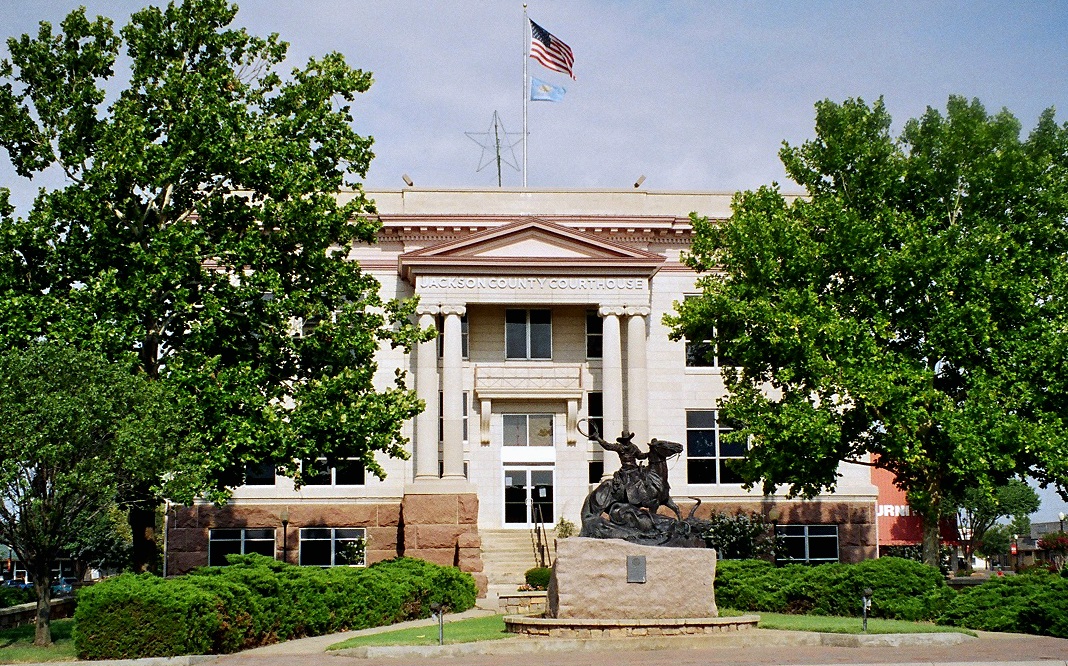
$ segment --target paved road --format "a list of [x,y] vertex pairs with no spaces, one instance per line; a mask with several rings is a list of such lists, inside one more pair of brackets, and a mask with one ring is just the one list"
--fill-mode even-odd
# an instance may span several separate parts
[[[979,638],[954,646],[858,647],[833,647],[810,645],[774,645],[774,633],[760,634],[758,629],[749,645],[741,647],[726,642],[722,645],[711,645],[706,641],[702,646],[651,650],[635,649],[641,645],[639,638],[626,649],[607,645],[603,649],[513,654],[488,654],[441,658],[423,656],[363,658],[321,652],[325,637],[321,637],[315,650],[302,652],[294,645],[283,653],[272,653],[265,649],[224,656],[207,663],[222,666],[458,666],[530,666],[534,664],[550,664],[554,666],[584,666],[588,664],[604,664],[612,666],[701,666],[720,664],[742,664],[756,666],[793,666],[833,664],[971,664],[995,662],[1019,664],[1024,663],[1068,666],[1068,640],[1045,637],[982,633]],[[759,636],[769,636],[767,641],[760,640]]]

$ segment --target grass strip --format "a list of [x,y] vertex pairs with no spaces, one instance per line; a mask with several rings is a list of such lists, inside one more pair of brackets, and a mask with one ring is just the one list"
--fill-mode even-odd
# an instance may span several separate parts
[[[810,615],[795,615],[760,612],[755,614],[760,616],[759,628],[795,631],[856,634],[862,633],[862,622],[860,618]],[[370,646],[437,645],[437,625],[432,625],[354,637],[329,647],[329,650]],[[445,643],[450,644],[502,639],[513,635],[505,632],[502,614],[464,620],[445,624],[444,629]],[[942,626],[929,623],[869,618],[868,625],[868,634],[959,632],[974,636],[974,632],[959,628]],[[750,614],[731,609],[720,609],[721,617],[733,617]]]
[[[420,645],[438,645],[438,625],[422,626],[381,633],[357,636],[331,646],[327,650],[371,646]],[[446,623],[443,630],[445,644],[463,643],[502,639],[516,636],[505,632],[503,614],[468,619]]]
[[[828,633],[858,634],[862,633],[862,619],[853,617],[802,615],[756,612],[761,617],[758,628],[782,630]],[[927,633],[964,633],[975,637],[975,633],[962,628],[938,625],[926,622],[914,622],[874,618],[868,618],[868,634]]]
[[38,647],[33,645],[35,629],[34,624],[0,630],[0,664],[30,663],[56,661],[72,661],[76,659],[76,653],[72,635],[74,624],[74,619],[60,619],[51,622],[52,645],[48,647]]

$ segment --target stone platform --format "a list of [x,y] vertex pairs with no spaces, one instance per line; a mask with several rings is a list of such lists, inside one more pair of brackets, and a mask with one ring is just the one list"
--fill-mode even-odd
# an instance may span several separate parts
[[756,628],[760,616],[752,615],[733,617],[687,618],[592,619],[572,618],[554,618],[531,616],[506,616],[504,620],[507,632],[521,635],[558,638],[611,638],[702,635],[744,631]]

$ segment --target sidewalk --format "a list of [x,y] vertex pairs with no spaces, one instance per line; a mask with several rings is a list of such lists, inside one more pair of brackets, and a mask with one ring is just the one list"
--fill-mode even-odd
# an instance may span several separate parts
[[[435,619],[409,621],[390,626],[288,641],[229,655],[180,657],[169,659],[70,662],[70,666],[430,666],[530,666],[534,663],[562,666],[585,666],[596,663],[618,666],[696,666],[738,664],[749,666],[822,666],[831,664],[857,666],[962,666],[978,664],[1012,664],[1020,666],[1068,666],[1068,639],[1024,635],[980,632],[978,638],[941,634],[896,635],[898,640],[885,635],[864,636],[777,631],[761,629],[710,636],[575,640],[518,637],[472,644],[420,647],[376,648],[363,653],[353,650],[327,652],[325,648],[357,635],[380,633],[406,627],[435,627]],[[445,617],[447,622],[495,614],[492,610],[476,609]]]
[[[565,666],[585,666],[594,662],[616,666],[698,666],[722,664],[743,664],[755,666],[819,666],[832,664],[867,665],[918,665],[959,666],[981,663],[1015,664],[1025,666],[1068,666],[1068,639],[980,632],[978,638],[964,636],[958,640],[947,634],[904,635],[897,641],[878,636],[848,638],[841,635],[822,635],[813,633],[758,630],[713,636],[584,640],[517,638],[462,645],[364,649],[324,652],[326,647],[358,634],[378,633],[404,626],[434,626],[434,620],[419,620],[388,627],[299,640],[219,657],[203,663],[221,666],[398,666],[416,665],[465,666],[530,666],[532,662]],[[474,610],[445,618],[451,620],[492,614],[485,610]],[[896,645],[855,645],[861,643],[900,643]]]

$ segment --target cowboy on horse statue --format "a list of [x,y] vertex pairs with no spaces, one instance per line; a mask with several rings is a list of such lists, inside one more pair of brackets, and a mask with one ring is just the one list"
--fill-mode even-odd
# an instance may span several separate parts
[[[647,453],[632,442],[634,434],[624,430],[614,443],[601,438],[595,427],[587,436],[606,450],[615,452],[620,457],[620,469],[591,492],[583,504],[581,536],[599,538],[619,538],[640,544],[692,547],[704,547],[704,540],[693,530],[700,521],[693,518],[693,509],[685,520],[669,492],[667,460],[682,452],[682,444],[652,438]],[[656,513],[661,506],[667,507],[675,514],[675,518]],[[647,465],[638,461],[648,461]]]

